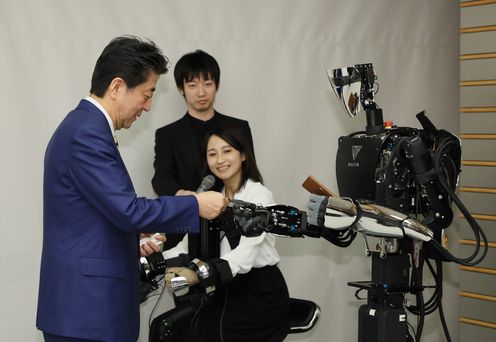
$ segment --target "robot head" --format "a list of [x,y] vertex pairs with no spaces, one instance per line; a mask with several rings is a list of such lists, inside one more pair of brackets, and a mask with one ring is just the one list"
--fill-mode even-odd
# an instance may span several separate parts
[[354,67],[345,67],[333,70],[327,69],[327,74],[333,90],[336,96],[339,100],[348,114],[352,117],[356,116],[361,109],[360,104],[360,94],[362,86],[362,79],[358,70]]
[[366,112],[368,112],[380,110],[375,102],[374,97],[378,90],[377,76],[374,71],[372,63],[366,64],[358,64],[353,67],[345,67],[326,71],[333,90],[339,100],[348,114],[353,117],[357,115],[361,108],[360,103],[364,108]]

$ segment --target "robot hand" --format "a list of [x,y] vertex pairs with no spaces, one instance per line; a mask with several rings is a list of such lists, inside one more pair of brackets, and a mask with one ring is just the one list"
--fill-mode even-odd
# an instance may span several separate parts
[[229,205],[233,212],[233,218],[234,224],[238,229],[242,235],[250,237],[257,236],[269,229],[270,214],[269,211],[264,208],[258,207],[255,204],[239,200],[232,200]]
[[205,289],[206,293],[214,292],[215,288],[215,273],[207,262],[202,261],[198,259],[193,259],[188,267],[172,267],[167,269],[165,275],[166,285],[173,294],[177,296],[183,296],[189,292],[189,287],[199,284]]
[[232,229],[237,229],[242,236],[252,237],[261,235],[264,232],[279,236],[298,237],[302,237],[305,235],[318,237],[319,233],[307,229],[306,212],[301,211],[294,207],[286,205],[273,205],[265,207],[251,203],[238,200],[232,200],[225,212],[215,220],[210,222],[212,227],[221,231],[228,231]]
[[181,296],[187,294],[189,291],[189,287],[194,285],[198,283],[199,281],[197,274],[191,269],[186,267],[172,267],[167,269],[165,275],[165,280],[167,288],[176,296]]
[[175,267],[167,268],[165,276],[166,284],[167,288],[176,296],[184,296],[189,292],[189,288],[196,285],[207,294],[209,294],[215,291],[217,284],[222,286],[230,282],[233,278],[229,264],[226,260],[218,258],[212,259],[207,262],[195,258],[190,263],[188,267]]

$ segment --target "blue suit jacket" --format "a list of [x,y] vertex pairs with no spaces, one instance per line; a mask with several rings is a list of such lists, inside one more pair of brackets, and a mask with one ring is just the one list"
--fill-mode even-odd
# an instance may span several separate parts
[[44,163],[44,228],[37,319],[37,327],[46,332],[58,335],[105,341],[136,341],[139,333],[139,251],[138,232],[198,232],[198,205],[194,196],[162,197],[155,199],[138,198],[134,190],[133,185],[115,143],[104,114],[88,101],[82,100],[76,109],[69,113],[56,130],[47,147]]

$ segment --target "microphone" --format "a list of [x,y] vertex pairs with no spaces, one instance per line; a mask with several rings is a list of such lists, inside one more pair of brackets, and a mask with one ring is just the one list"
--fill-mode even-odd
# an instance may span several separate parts
[[[209,235],[208,220],[201,218],[200,223],[200,257],[202,260],[206,260],[210,259],[210,255],[209,250],[215,248],[209,248],[211,244],[213,244],[219,237],[210,237]],[[200,185],[196,191],[196,193],[201,193],[207,191],[212,188],[215,183],[215,179],[213,175],[206,175],[203,179]],[[215,235],[214,233],[210,235]]]
[[213,175],[208,175],[204,177],[199,187],[197,188],[196,193],[199,193],[207,191],[211,189],[215,183],[215,179]]

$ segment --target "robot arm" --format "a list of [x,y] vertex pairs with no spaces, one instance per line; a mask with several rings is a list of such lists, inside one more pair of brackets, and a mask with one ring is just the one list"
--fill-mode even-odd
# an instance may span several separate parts
[[311,194],[308,203],[308,223],[312,225],[322,226],[326,229],[339,230],[351,229],[369,236],[380,237],[395,238],[402,239],[406,237],[426,242],[431,240],[433,235],[432,231],[420,222],[392,209],[373,203],[364,203],[354,202],[350,199],[322,196]]
[[[226,211],[218,218],[210,222],[210,228],[225,231],[236,228],[243,236],[253,237],[265,232],[284,237],[306,237],[323,238],[340,247],[348,247],[358,232],[366,236],[396,239],[411,239],[419,243],[433,241],[433,232],[424,224],[402,213],[387,207],[370,202],[354,201],[348,198],[329,197],[311,194],[307,206],[308,212],[286,205],[275,205],[265,207],[251,203],[237,200],[231,202]],[[197,283],[208,293],[215,289],[215,284],[227,283],[218,279],[230,278],[225,276],[218,277],[229,272],[220,272],[226,265],[214,265],[210,259],[206,262],[197,260],[189,265],[187,274],[181,274],[174,271],[167,279],[167,286],[177,295],[183,295],[188,293],[188,288]]]
[[366,204],[362,203],[359,207],[362,214],[356,225],[357,230],[367,235],[382,237],[390,237],[402,239],[406,237],[426,242],[431,241],[433,233],[429,228],[418,221],[392,209],[373,203]]
[[228,209],[214,225],[219,230],[238,229],[243,236],[256,236],[266,232],[279,236],[294,237],[322,237],[329,232],[344,233],[351,230],[370,236],[402,239],[406,237],[426,242],[431,240],[433,236],[432,231],[420,222],[404,214],[389,208],[373,203],[356,202],[350,199],[334,197],[328,197],[311,194],[307,206],[308,212],[301,211],[294,207],[285,205],[277,205],[265,207],[242,201],[234,201],[230,204]]

